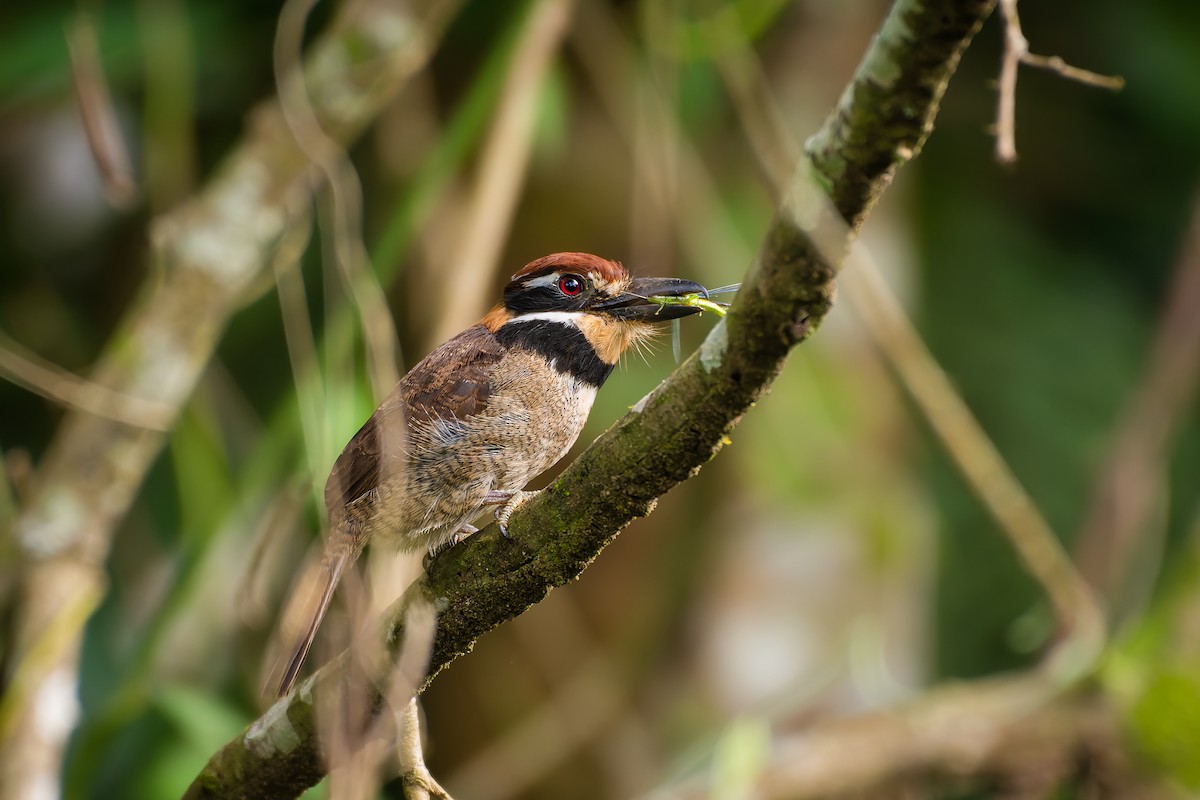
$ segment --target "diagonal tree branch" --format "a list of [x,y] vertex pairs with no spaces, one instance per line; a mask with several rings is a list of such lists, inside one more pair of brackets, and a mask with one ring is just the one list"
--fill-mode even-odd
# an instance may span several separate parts
[[[67,414],[41,464],[31,497],[14,522],[12,532],[22,559],[21,586],[15,595],[11,670],[0,707],[0,797],[28,797],[36,792],[55,794],[63,748],[73,723],[58,710],[73,707],[78,657],[84,624],[105,592],[104,566],[114,528],[126,512],[166,434],[80,410]],[[268,276],[278,245],[290,227],[288,204],[312,192],[312,168],[287,129],[277,103],[266,103],[253,114],[246,136],[202,194],[153,224],[152,246],[157,270],[138,302],[129,310],[89,378],[93,384],[166,410],[160,427],[167,428],[204,371],[227,320]],[[425,24],[395,3],[371,0],[356,4],[313,48],[304,70],[317,118],[330,137],[345,143],[357,135],[424,60],[429,49]]]
[[[553,588],[576,578],[629,521],[649,513],[660,495],[692,475],[721,448],[744,413],[767,391],[791,349],[810,334],[832,305],[837,261],[846,247],[846,222],[856,231],[898,167],[918,153],[932,127],[942,95],[962,53],[994,5],[994,0],[897,0],[837,108],[808,146],[811,161],[801,160],[791,192],[771,223],[732,311],[691,358],[591,446],[549,488],[513,518],[508,541],[492,527],[440,556],[393,607],[388,641],[402,641],[405,611],[415,601],[432,602],[440,611],[428,681],[457,656],[469,651],[477,637],[537,603]],[[336,681],[340,660],[325,667],[213,756],[189,790],[187,797],[294,797],[325,773],[314,738],[312,699],[317,682]],[[825,198],[814,198],[814,183],[828,192],[843,220],[831,218]]]

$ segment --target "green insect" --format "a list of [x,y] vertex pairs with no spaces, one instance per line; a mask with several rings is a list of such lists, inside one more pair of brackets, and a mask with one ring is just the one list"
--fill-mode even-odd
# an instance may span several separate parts
[[650,296],[645,299],[651,302],[665,306],[672,305],[697,307],[723,317],[727,314],[729,303],[716,302],[710,299],[711,296],[736,292],[740,288],[740,284],[732,284],[707,291],[707,296],[697,293],[675,296]]
[[726,315],[729,304],[713,302],[699,294],[689,294],[675,297],[659,296],[651,296],[646,299],[650,301],[662,305],[692,306],[714,313],[721,317]]
[[[715,314],[719,317],[725,317],[730,304],[711,300],[711,296],[736,292],[740,287],[740,283],[721,287],[708,291],[707,296],[697,293],[678,296],[650,296],[645,299],[649,301],[663,306],[674,305],[697,307]],[[681,362],[681,349],[679,331],[679,321],[675,319],[672,323],[672,349],[676,363]]]

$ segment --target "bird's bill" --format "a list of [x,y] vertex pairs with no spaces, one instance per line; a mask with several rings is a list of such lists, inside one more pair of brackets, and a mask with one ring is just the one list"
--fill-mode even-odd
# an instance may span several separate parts
[[[687,305],[683,301],[690,296],[708,297],[708,291],[701,285],[691,281],[675,278],[638,277],[634,279],[622,294],[595,305],[592,309],[622,320],[656,322],[664,322],[700,312],[701,308],[694,305]],[[678,303],[670,302],[678,298]]]

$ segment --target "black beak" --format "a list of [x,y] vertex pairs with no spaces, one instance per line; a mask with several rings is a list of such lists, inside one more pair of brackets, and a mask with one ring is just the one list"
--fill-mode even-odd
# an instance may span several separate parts
[[664,322],[700,312],[700,307],[683,305],[667,305],[650,301],[647,297],[681,297],[695,294],[707,299],[707,290],[701,285],[691,281],[674,278],[637,277],[633,280],[625,292],[615,297],[596,304],[591,308],[619,319],[635,321]]

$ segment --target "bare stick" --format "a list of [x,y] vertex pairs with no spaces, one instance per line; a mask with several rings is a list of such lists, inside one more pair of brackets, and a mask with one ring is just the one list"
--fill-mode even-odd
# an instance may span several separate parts
[[136,202],[138,194],[127,149],[121,134],[98,52],[95,27],[92,16],[85,12],[78,12],[67,34],[74,89],[88,143],[100,173],[109,202],[117,208],[128,208]]
[[1124,79],[1118,76],[1107,76],[1069,65],[1061,57],[1034,55],[1029,50],[1029,43],[1022,31],[1017,10],[1017,0],[998,0],[1005,25],[1004,47],[998,84],[999,91],[996,128],[996,158],[1003,164],[1013,164],[1017,159],[1015,140],[1015,111],[1017,76],[1021,64],[1051,71],[1066,79],[1094,87],[1119,91],[1124,85]]
[[1070,65],[1058,56],[1043,56],[1030,53],[1025,53],[1021,59],[1021,64],[1053,72],[1069,80],[1087,85],[1112,91],[1118,91],[1124,88],[1125,82],[1124,77],[1104,75]]
[[1166,458],[1183,416],[1192,405],[1200,385],[1200,269],[1200,198],[1196,200],[1191,224],[1167,294],[1167,302],[1149,355],[1145,374],[1135,390],[1114,437],[1111,451],[1096,479],[1091,500],[1078,540],[1077,556],[1085,576],[1114,609],[1118,609],[1128,600],[1126,583],[1137,560],[1138,543],[1152,513],[1166,465]]
[[[396,351],[397,337],[382,288],[373,273],[361,236],[362,185],[342,143],[324,129],[310,98],[301,60],[301,48],[306,20],[316,0],[289,0],[281,9],[273,52],[273,59],[282,115],[297,145],[311,161],[322,177],[329,201],[328,225],[333,258],[358,312],[369,359],[369,372],[376,397],[383,397],[398,380]],[[430,54],[429,45],[459,5],[457,0],[433,4],[434,12],[406,52],[405,70],[414,71],[426,62]]]
[[1000,0],[999,4],[1005,21],[1005,42],[999,78],[999,91],[996,130],[996,157],[1001,163],[1008,164],[1015,163],[1017,156],[1015,145],[1015,103],[1017,78],[1021,57],[1028,52],[1028,42],[1024,37],[1017,18],[1016,0]]
[[73,374],[26,351],[4,334],[0,334],[0,376],[42,397],[71,409],[117,421],[132,427],[160,431],[168,430],[173,420],[176,409],[163,403],[117,392]]

